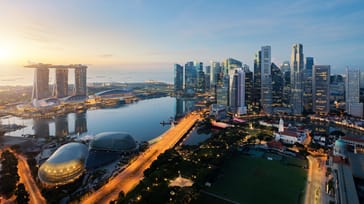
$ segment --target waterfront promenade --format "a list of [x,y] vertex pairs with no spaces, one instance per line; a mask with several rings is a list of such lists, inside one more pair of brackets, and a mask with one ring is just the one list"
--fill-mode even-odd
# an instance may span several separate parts
[[142,153],[125,169],[115,177],[106,184],[83,200],[82,199],[82,203],[108,203],[113,200],[117,199],[120,191],[127,193],[135,187],[140,181],[144,177],[143,172],[150,167],[153,161],[157,159],[158,156],[167,150],[175,146],[180,139],[191,129],[196,122],[201,119],[200,115],[196,113],[192,113],[180,120],[180,122],[176,126],[172,127],[160,136],[162,138],[150,147],[146,152]]

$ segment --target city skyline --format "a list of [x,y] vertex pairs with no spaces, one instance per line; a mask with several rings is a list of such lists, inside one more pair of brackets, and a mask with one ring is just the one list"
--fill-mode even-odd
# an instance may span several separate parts
[[364,24],[361,20],[364,16],[364,5],[359,1],[334,1],[317,3],[311,0],[295,2],[284,1],[274,2],[241,2],[235,1],[227,3],[223,2],[198,1],[180,2],[161,1],[158,3],[145,1],[121,2],[93,2],[85,1],[69,2],[13,1],[0,3],[1,8],[5,8],[0,17],[2,38],[0,40],[0,61],[1,69],[6,69],[7,65],[24,65],[30,62],[38,62],[58,64],[71,63],[87,63],[97,67],[108,65],[125,65],[138,68],[159,67],[171,69],[174,63],[181,63],[192,59],[204,62],[221,61],[230,57],[238,59],[252,67],[255,52],[262,46],[269,44],[272,48],[272,62],[278,64],[290,59],[292,44],[301,43],[305,48],[305,56],[314,56],[316,64],[331,64],[332,73],[344,73],[346,66],[363,69],[364,63],[360,54],[364,47]]

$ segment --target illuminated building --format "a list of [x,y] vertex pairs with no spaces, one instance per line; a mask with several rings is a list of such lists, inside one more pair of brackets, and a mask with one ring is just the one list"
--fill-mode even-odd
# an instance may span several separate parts
[[313,112],[320,115],[326,115],[329,113],[330,107],[330,89],[329,91],[330,83],[330,65],[314,65],[313,68],[313,77],[312,75],[313,84],[312,88],[313,88],[312,92],[313,102]]
[[49,187],[62,185],[70,183],[82,176],[85,171],[85,161],[88,154],[87,146],[81,143],[72,142],[62,146],[55,151],[40,167],[38,171],[38,176],[40,180],[44,185]]
[[294,44],[292,48],[291,63],[291,78],[290,76],[291,84],[291,106],[293,114],[299,115],[302,114],[303,110],[303,99],[302,101],[303,96],[302,89],[303,89],[302,85],[302,81],[304,65],[304,61],[303,48],[302,44]]
[[272,86],[271,65],[271,47],[269,46],[263,46],[261,49],[261,106],[264,112],[268,114],[272,114]]
[[358,102],[360,102],[360,73],[359,69],[351,69],[347,68],[346,70],[346,74],[345,87],[346,88],[345,92],[346,110],[347,114],[359,117],[363,117],[363,104]]

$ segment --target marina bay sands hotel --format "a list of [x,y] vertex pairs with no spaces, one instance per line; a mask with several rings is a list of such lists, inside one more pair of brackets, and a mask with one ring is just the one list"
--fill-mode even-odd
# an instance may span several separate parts
[[[46,64],[39,63],[37,64],[27,65],[23,67],[30,68],[35,68],[34,75],[34,82],[32,94],[32,100],[46,99],[51,97],[60,98],[66,97],[71,95],[74,96],[87,96],[87,85],[86,81],[87,77],[87,66],[79,64],[62,65],[58,65]],[[74,69],[75,83],[72,95],[68,93],[68,69]],[[51,93],[49,85],[49,69],[54,67],[55,71],[55,82],[52,93]]]

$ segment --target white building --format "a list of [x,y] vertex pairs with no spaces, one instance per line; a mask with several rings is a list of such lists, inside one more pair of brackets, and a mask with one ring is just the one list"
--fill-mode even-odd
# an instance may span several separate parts
[[280,119],[279,125],[278,129],[280,130],[276,133],[274,133],[275,139],[277,141],[281,140],[283,143],[288,144],[293,144],[297,142],[298,143],[302,144],[306,138],[307,134],[308,134],[307,131],[303,130],[299,130],[295,127],[293,127],[290,125],[286,128],[284,128],[284,123],[282,119]]

